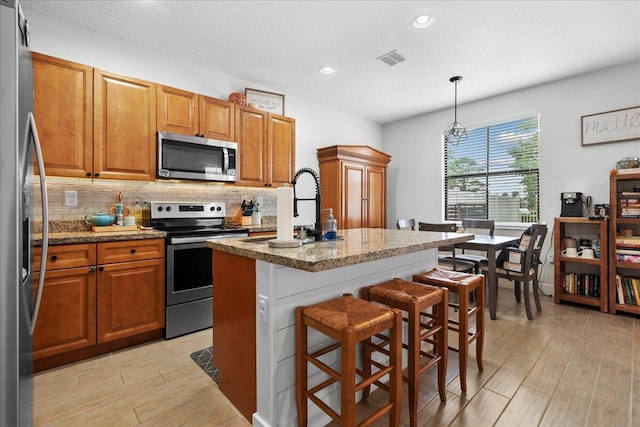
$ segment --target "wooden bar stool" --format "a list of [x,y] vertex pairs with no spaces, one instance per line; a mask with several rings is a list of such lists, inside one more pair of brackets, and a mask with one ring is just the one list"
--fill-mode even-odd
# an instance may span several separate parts
[[[408,389],[410,425],[415,427],[417,420],[417,402],[420,376],[434,366],[438,366],[438,389],[441,401],[446,402],[445,388],[447,364],[447,316],[448,290],[443,288],[426,286],[401,279],[396,278],[377,285],[361,288],[361,297],[366,300],[383,304],[390,307],[406,311],[408,317],[402,319],[408,323],[408,343],[401,344],[408,352],[408,374],[402,378],[408,382]],[[364,373],[370,373],[371,365],[378,367],[377,361],[372,360],[370,348],[380,351],[388,344],[388,337],[381,334],[377,334],[378,343],[373,343],[369,340],[363,344],[362,356]],[[420,348],[423,341],[433,344],[431,353]],[[369,393],[368,385],[363,391],[363,400],[367,398]],[[427,358],[427,362],[421,365],[421,357]],[[431,312],[426,311],[431,308]]]
[[[414,276],[412,281],[447,288],[450,292],[458,295],[458,303],[449,302],[449,306],[458,310],[458,320],[449,316],[448,325],[449,330],[458,332],[459,340],[457,349],[449,344],[448,348],[459,353],[459,360],[460,380],[462,392],[466,394],[467,388],[466,380],[468,357],[468,346],[476,340],[476,359],[479,370],[483,370],[482,356],[484,335],[485,280],[483,275],[477,275],[444,270],[434,268],[433,270]],[[476,326],[474,331],[469,332],[469,321],[472,316],[476,316]],[[471,308],[470,303],[474,291],[476,291],[476,305]]]
[[[296,401],[298,413],[298,425],[302,427],[307,426],[307,398],[342,426],[356,426],[356,393],[388,374],[389,382],[386,387],[390,400],[358,425],[368,425],[389,412],[389,426],[398,426],[400,418],[402,358],[401,359],[402,313],[398,310],[390,310],[355,297],[349,293],[340,297],[313,305],[297,307],[295,311],[296,321]],[[356,368],[356,344],[388,329],[392,345],[389,352],[389,363],[374,374],[367,374]],[[338,381],[340,382],[341,409],[339,414],[317,397],[315,393]],[[308,354],[307,341],[307,327],[311,327],[331,338],[337,342]],[[307,390],[307,362],[311,363],[330,376],[329,378]],[[337,372],[321,361],[319,357],[337,349],[341,349],[341,372]],[[357,375],[362,379],[358,384]]]

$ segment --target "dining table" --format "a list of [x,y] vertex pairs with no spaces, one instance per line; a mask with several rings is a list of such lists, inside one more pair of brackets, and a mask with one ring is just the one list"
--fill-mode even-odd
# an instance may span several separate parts
[[501,250],[507,247],[517,244],[520,238],[519,236],[482,235],[476,234],[473,239],[455,245],[456,248],[486,252],[488,258],[487,279],[487,297],[490,315],[491,320],[496,320],[497,304],[497,294],[498,282],[496,274],[496,254]]

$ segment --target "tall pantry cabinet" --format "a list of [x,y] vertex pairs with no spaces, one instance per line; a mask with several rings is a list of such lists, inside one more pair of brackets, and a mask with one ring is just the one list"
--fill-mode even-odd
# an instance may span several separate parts
[[317,150],[320,170],[322,209],[332,208],[340,229],[361,228],[386,228],[386,180],[387,168],[392,156],[367,146],[357,146],[335,145]]

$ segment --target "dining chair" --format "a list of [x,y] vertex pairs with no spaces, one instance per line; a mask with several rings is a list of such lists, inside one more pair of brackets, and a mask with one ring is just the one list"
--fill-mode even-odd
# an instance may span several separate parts
[[415,230],[415,219],[411,218],[412,219],[397,219],[396,224],[396,226],[398,230],[407,229]]
[[[480,234],[492,236],[494,235],[495,224],[495,220],[473,219],[462,219],[462,227],[466,233],[471,232],[475,234]],[[474,273],[479,275],[481,264],[487,264],[488,260],[486,256],[482,255],[465,253],[465,249],[462,249],[462,253],[456,255],[457,259],[474,263]]]
[[[534,224],[523,234],[517,247],[508,247],[504,249],[508,255],[502,265],[496,266],[495,277],[506,279],[514,282],[514,289],[516,301],[521,303],[521,283],[524,294],[524,299],[526,312],[528,320],[533,320],[533,316],[530,299],[529,283],[533,284],[532,289],[537,311],[541,311],[538,286],[538,267],[541,263],[540,254],[547,232],[547,226],[543,224]],[[481,268],[486,277],[488,267],[483,265]]]
[[[438,268],[460,272],[472,273],[474,271],[475,265],[470,262],[457,259],[455,251],[455,246],[440,246],[438,249]],[[418,222],[419,231],[446,232],[456,232],[456,223],[430,223]]]

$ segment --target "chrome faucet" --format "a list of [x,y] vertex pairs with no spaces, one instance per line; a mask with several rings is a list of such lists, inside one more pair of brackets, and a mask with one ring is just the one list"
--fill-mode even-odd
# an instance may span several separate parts
[[[297,171],[291,183],[293,185],[294,197],[294,202],[293,207],[294,211],[293,216],[298,217],[299,215],[297,209],[298,205],[298,201],[315,201],[316,212],[314,230],[307,230],[307,234],[314,236],[315,241],[322,241],[321,207],[320,179],[316,172],[310,168],[302,168]],[[315,181],[316,187],[316,193],[315,198],[297,198],[296,193],[296,184],[299,177],[304,173],[308,173],[312,175]]]

